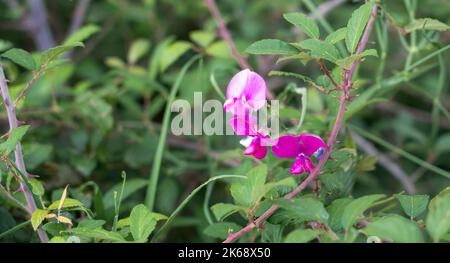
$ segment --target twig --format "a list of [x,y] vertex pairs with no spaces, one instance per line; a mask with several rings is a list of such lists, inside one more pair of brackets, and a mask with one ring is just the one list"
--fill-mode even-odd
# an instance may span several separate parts
[[336,7],[346,2],[346,0],[330,0],[326,2],[317,7],[316,11],[310,14],[309,17],[312,19],[317,19],[324,16]]
[[375,146],[365,139],[352,131],[352,137],[355,141],[367,154],[374,155],[378,157],[378,162],[388,171],[392,174],[394,178],[398,180],[403,186],[406,192],[410,194],[415,194],[416,190],[415,186],[410,177],[402,170],[400,166],[399,166],[385,155],[381,153],[377,150]]
[[2,193],[5,197],[9,199],[16,204],[23,210],[27,212],[31,216],[30,212],[27,206],[25,205],[16,198],[9,192],[0,184],[0,193]]
[[[7,113],[10,130],[18,127],[18,122],[16,116],[15,109],[15,105],[12,103],[3,69],[3,67],[0,63],[0,90]],[[35,201],[30,191],[25,183],[20,183],[20,188],[24,195],[27,202],[28,209],[31,214],[37,209]],[[28,176],[26,170],[24,161],[23,156],[21,143],[20,142],[16,144],[15,155],[15,160],[17,168],[26,176]],[[46,233],[41,229],[43,228],[38,228],[37,232],[41,242],[45,243],[49,242]]]
[[27,0],[31,10],[30,13],[29,18],[25,20],[25,26],[29,31],[39,51],[43,51],[55,46],[55,42],[49,26],[47,20],[47,13],[44,4],[42,0]]
[[77,31],[81,26],[83,22],[88,8],[90,3],[90,0],[79,0],[78,4],[75,9],[73,14],[69,30],[67,35],[69,35]]
[[[304,181],[295,189],[291,192],[287,194],[284,198],[291,199],[297,195],[311,183],[320,173],[321,168],[324,166],[330,155],[330,152],[336,142],[337,136],[341,128],[345,111],[346,104],[348,97],[348,91],[352,86],[352,80],[355,69],[360,60],[355,60],[352,64],[349,71],[344,73],[342,90],[340,98],[339,108],[334,125],[328,139],[327,144],[329,149],[326,151],[316,167]],[[247,232],[251,230],[256,226],[258,226],[278,209],[278,206],[272,205],[271,207],[252,223],[248,224],[247,226],[235,233],[230,233],[228,237],[223,243],[230,243],[235,241]],[[365,31],[358,45],[357,54],[361,53],[364,49],[368,41],[377,13],[377,5],[375,5],[372,10],[371,16],[365,29]]]
[[[86,15],[86,13],[90,3],[90,0],[79,0],[78,4],[75,9],[73,13],[71,22],[67,36],[69,36],[73,33],[77,31],[81,26],[82,25]],[[70,51],[64,54],[64,58],[68,58],[72,57],[72,51]]]
[[43,74],[44,74],[47,67],[47,64],[43,64],[38,72],[36,72],[33,74],[33,78],[29,81],[25,87],[20,93],[17,97],[14,102],[14,105],[17,106],[18,102],[23,98],[25,94],[34,82]]
[[330,73],[330,72],[326,66],[325,65],[323,61],[319,60],[318,62],[322,71],[323,71],[326,76],[327,76],[338,91],[341,89],[340,85],[336,82]]
[[241,68],[246,69],[246,68],[251,69],[250,65],[249,64],[246,59],[242,56],[236,48],[230,33],[227,28],[224,21],[223,20],[217,7],[215,0],[204,0],[208,8],[216,23],[218,28],[218,32],[220,36],[226,43],[230,51],[233,56],[237,61],[239,64]]

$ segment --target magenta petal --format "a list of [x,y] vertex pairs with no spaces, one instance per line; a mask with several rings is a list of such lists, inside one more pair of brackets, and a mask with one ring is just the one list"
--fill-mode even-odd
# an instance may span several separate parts
[[301,151],[300,138],[300,136],[298,136],[286,135],[279,138],[278,139],[277,144],[272,147],[272,151],[276,157],[281,158],[293,158],[297,156]]
[[296,160],[292,166],[290,170],[291,174],[299,174],[303,173],[303,169],[304,170],[302,165],[300,161],[301,160]]
[[312,155],[316,152],[321,148],[325,150],[329,149],[328,148],[325,142],[319,137],[315,135],[309,134],[303,134],[299,136],[301,143],[301,152],[308,156]]
[[257,134],[257,121],[256,117],[248,115],[247,113],[244,117],[242,116],[238,116],[231,119],[229,123],[232,126],[235,133],[240,136],[256,136]]
[[259,137],[255,137],[249,146],[245,149],[244,154],[245,155],[252,155],[256,158],[258,159],[262,159],[266,156],[267,152],[267,147],[261,145],[261,141]]
[[231,80],[227,88],[227,94],[226,96],[227,100],[224,106],[225,110],[236,115],[240,115],[239,114],[238,108],[232,107],[233,102],[240,101],[243,106],[250,108],[256,111],[262,107],[263,107],[266,102],[267,92],[267,88],[264,80],[261,76],[256,73],[249,70],[250,69],[245,69],[236,74]]
[[315,167],[313,163],[310,158],[306,157],[305,156],[303,161],[304,163],[304,168],[307,173],[311,173],[311,172]]

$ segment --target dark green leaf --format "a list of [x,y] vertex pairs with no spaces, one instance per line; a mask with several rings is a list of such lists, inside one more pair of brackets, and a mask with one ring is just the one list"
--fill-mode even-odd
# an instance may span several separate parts
[[376,194],[374,195],[370,195],[361,197],[350,202],[345,208],[341,218],[341,223],[344,228],[346,230],[350,228],[366,210],[372,206],[374,202],[384,197],[386,195],[380,194]]
[[22,49],[14,48],[9,50],[2,54],[1,53],[1,57],[3,57],[9,59],[18,65],[19,65],[29,70],[34,70],[36,69],[36,65],[34,60],[32,56],[26,51]]
[[309,50],[312,57],[320,59],[324,59],[334,63],[335,62],[341,58],[341,57],[337,48],[332,44],[320,40],[314,39],[307,39],[297,44],[302,48],[308,50]]
[[347,27],[347,33],[345,41],[348,51],[352,54],[354,53],[361,37],[368,22],[374,3],[373,1],[369,1],[361,6],[353,12],[351,17],[348,22]]
[[252,43],[246,50],[246,52],[250,54],[269,55],[291,55],[299,53],[299,52],[296,48],[289,44],[283,41],[276,39],[265,39]]
[[318,39],[320,35],[319,27],[317,25],[314,20],[310,18],[306,15],[302,13],[287,13],[282,16],[289,22],[294,25],[299,27],[305,34],[312,38]]
[[370,236],[375,236],[387,241],[399,243],[418,243],[423,242],[423,237],[419,227],[417,223],[405,218],[398,215],[389,215],[376,220],[371,223],[366,227],[362,230]]
[[399,201],[405,213],[412,218],[417,216],[424,212],[427,206],[429,200],[429,196],[427,195],[398,195],[397,198]]

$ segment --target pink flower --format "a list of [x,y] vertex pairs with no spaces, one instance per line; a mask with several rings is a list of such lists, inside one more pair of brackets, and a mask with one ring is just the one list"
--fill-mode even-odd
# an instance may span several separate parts
[[250,69],[245,69],[236,74],[231,80],[227,88],[226,100],[224,104],[224,110],[231,113],[236,116],[238,115],[242,115],[249,111],[250,109],[256,111],[263,107],[266,102],[267,92],[267,88],[264,80],[261,76],[256,73],[249,70]]
[[324,150],[329,150],[326,144],[320,137],[310,134],[303,134],[299,136],[286,135],[279,138],[277,144],[272,147],[272,151],[274,155],[280,158],[295,158],[295,162],[291,168],[291,174],[300,174],[304,172],[310,173],[315,167],[309,156],[315,155],[317,159],[320,159],[322,155]]
[[246,114],[243,116],[237,116],[230,121],[230,124],[233,128],[236,134],[240,136],[248,136],[240,141],[240,144],[247,148],[244,151],[244,155],[252,155],[258,159],[263,159],[267,154],[267,146],[273,144],[272,140],[268,137],[257,131],[257,124],[256,117]]

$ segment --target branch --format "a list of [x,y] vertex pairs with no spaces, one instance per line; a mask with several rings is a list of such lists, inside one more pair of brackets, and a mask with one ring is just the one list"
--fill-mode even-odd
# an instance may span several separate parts
[[366,140],[362,137],[355,133],[352,133],[352,136],[355,141],[361,148],[363,150],[368,154],[377,156],[380,164],[388,171],[392,174],[394,178],[398,180],[403,186],[405,190],[408,194],[416,194],[416,189],[414,184],[410,177],[401,169],[401,167],[394,162],[385,155],[379,152],[373,144]]
[[204,0],[209,10],[215,21],[218,28],[218,32],[220,36],[226,43],[230,51],[233,56],[237,61],[242,69],[251,69],[250,65],[249,64],[246,59],[242,56],[236,48],[230,33],[227,28],[224,21],[223,20],[217,7],[215,0]]
[[84,20],[86,13],[90,3],[90,0],[79,0],[79,2],[75,9],[73,14],[72,17],[71,24],[68,32],[68,36],[77,31],[81,26]]
[[47,20],[47,13],[44,4],[42,0],[28,0],[28,3],[31,9],[29,16],[25,21],[25,26],[29,31],[39,51],[43,51],[55,46],[55,42],[49,26]]
[[[10,130],[18,127],[18,122],[16,117],[15,106],[11,100],[7,84],[2,65],[0,63],[0,90],[7,113]],[[20,189],[24,194],[30,214],[31,214],[37,209],[35,201],[29,189],[25,183],[20,182]],[[21,143],[20,142],[16,145],[15,154],[15,162],[17,167],[25,176],[29,176],[26,170],[24,161],[23,156]],[[38,228],[37,232],[42,243],[48,243],[48,238],[42,228]]]
[[330,0],[318,6],[317,10],[309,15],[310,18],[313,19],[317,19],[324,16],[329,12],[331,11],[336,7],[346,2],[346,0]]
[[[297,195],[311,183],[320,173],[321,168],[323,167],[330,156],[330,152],[336,142],[337,136],[341,128],[345,112],[346,103],[348,98],[348,91],[352,86],[352,80],[355,69],[360,60],[355,60],[352,64],[349,71],[344,73],[342,92],[341,92],[339,108],[334,125],[328,139],[327,144],[329,148],[324,154],[318,164],[306,179],[295,189],[291,192],[287,194],[284,198],[291,199]],[[223,243],[230,243],[235,241],[247,232],[251,231],[254,227],[258,226],[278,209],[278,206],[273,205],[257,219],[236,233],[230,233],[228,237]],[[365,29],[363,36],[359,42],[356,54],[362,53],[367,43],[375,21],[377,13],[377,5],[375,5],[372,10],[371,16]]]

